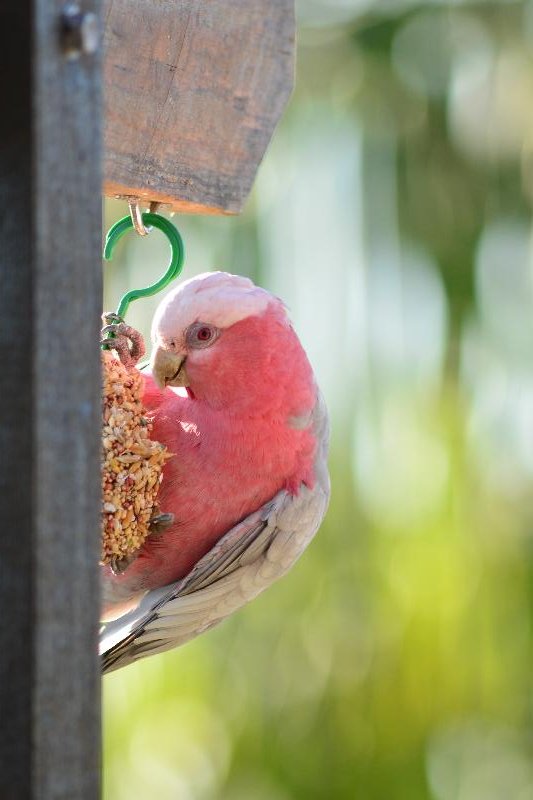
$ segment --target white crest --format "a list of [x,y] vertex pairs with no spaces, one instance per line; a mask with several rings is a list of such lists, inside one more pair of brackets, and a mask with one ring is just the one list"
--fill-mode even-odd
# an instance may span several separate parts
[[179,325],[180,332],[185,330],[191,323],[199,321],[212,324],[220,328],[226,328],[247,317],[262,314],[271,302],[281,302],[272,294],[254,284],[250,279],[224,272],[202,273],[180,284],[164,298],[156,310],[152,326],[152,338],[163,340],[176,337],[178,333],[175,326]]

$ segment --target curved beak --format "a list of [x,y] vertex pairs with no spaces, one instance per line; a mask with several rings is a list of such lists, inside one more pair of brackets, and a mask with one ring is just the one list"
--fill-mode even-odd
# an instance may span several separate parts
[[161,347],[157,347],[153,352],[151,357],[150,364],[153,378],[160,389],[164,389],[167,386],[174,386],[185,387],[189,385],[189,382],[185,367],[186,356],[181,353],[172,352]]

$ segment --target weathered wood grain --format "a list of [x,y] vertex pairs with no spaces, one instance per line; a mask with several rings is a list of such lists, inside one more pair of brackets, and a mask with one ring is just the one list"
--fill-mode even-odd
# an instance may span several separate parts
[[[0,796],[4,800],[57,800],[95,800],[99,795],[100,737],[100,679],[96,651],[99,604],[98,570],[100,486],[100,356],[98,347],[101,282],[100,56],[95,55],[68,62],[61,52],[59,39],[61,2],[54,0],[1,1],[0,6],[0,67],[5,79],[0,97],[0,344],[2,409],[0,415],[0,606],[3,618],[0,627]],[[99,0],[86,0],[83,8],[98,11]]]
[[169,203],[175,210],[208,213],[239,213],[251,188],[256,172],[292,89],[294,48],[294,0],[163,0],[151,3],[144,0],[106,0],[105,41],[105,136],[104,189],[107,196],[136,195],[145,199]]

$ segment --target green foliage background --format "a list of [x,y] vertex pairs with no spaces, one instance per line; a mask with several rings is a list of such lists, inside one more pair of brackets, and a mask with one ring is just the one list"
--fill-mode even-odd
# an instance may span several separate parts
[[[187,246],[186,276],[215,267],[250,275],[286,300],[327,396],[333,423],[331,466],[333,490],[330,511],[316,540],[289,576],[223,625],[179,650],[136,664],[105,679],[105,797],[109,800],[526,800],[533,797],[532,723],[533,297],[531,246],[531,201],[533,189],[533,2],[411,2],[380,0],[302,0],[299,7],[299,50],[296,92],[265,159],[245,214],[240,219],[176,217]],[[161,272],[167,258],[166,245],[157,236],[138,242],[131,236],[107,270],[106,307],[114,307],[122,290]],[[132,306],[130,320],[147,334],[155,300]],[[107,223],[125,212],[122,203],[108,203]]]

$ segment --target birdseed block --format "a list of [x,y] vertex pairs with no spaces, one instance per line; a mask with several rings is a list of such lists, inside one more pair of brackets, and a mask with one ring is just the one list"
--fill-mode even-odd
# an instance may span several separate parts
[[142,404],[143,378],[136,369],[129,370],[107,349],[102,354],[103,379],[102,470],[102,535],[101,562],[106,564],[132,555],[140,548],[149,534],[150,520],[159,513],[157,500],[164,465],[171,455],[165,446],[150,439],[152,426],[145,416],[146,410]]

